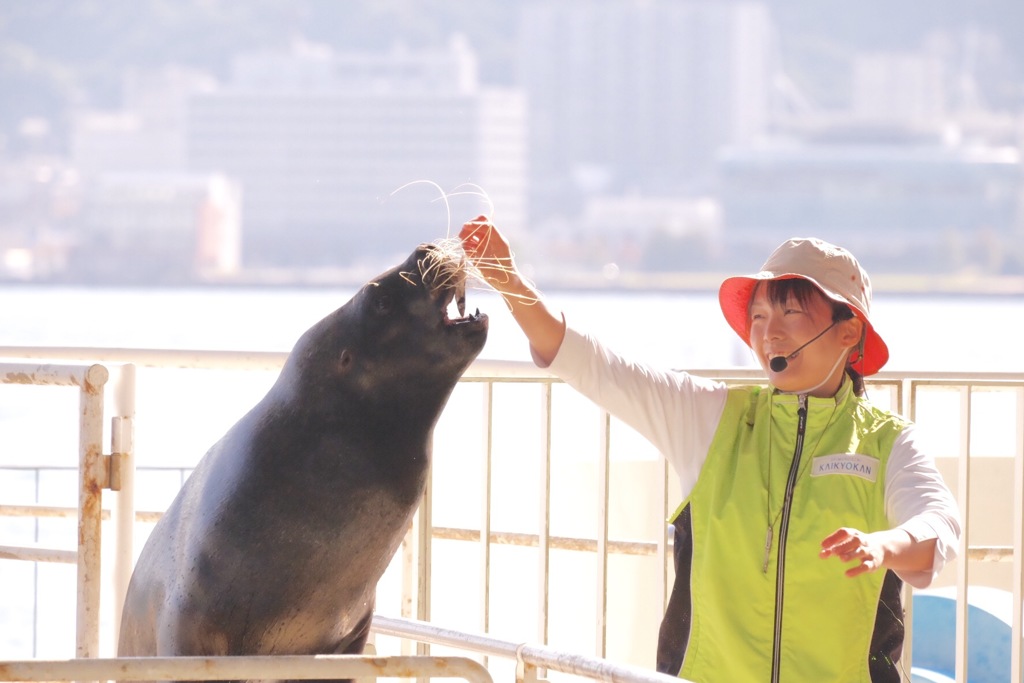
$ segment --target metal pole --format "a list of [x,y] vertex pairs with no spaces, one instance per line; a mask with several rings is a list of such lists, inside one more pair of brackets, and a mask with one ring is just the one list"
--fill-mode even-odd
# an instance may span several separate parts
[[102,489],[107,483],[102,454],[103,420],[103,387],[109,377],[107,369],[100,365],[93,365],[86,370],[80,393],[80,434],[78,550],[77,582],[78,594],[76,625],[76,651],[78,658],[98,657],[100,620],[101,558],[101,525]]
[[[425,492],[417,516],[417,618],[426,621],[430,621],[431,579],[432,528],[432,472],[427,479]],[[429,655],[429,644],[417,643],[417,654],[422,656]]]
[[[415,583],[418,578],[416,559],[417,522],[414,520],[407,530],[401,549],[401,604],[400,608],[401,616],[405,618],[410,618],[414,617]],[[413,643],[408,640],[401,640],[401,654],[406,655],[411,655],[413,650]]]
[[665,521],[671,513],[668,509],[669,478],[673,472],[663,454],[659,453],[658,458],[658,466],[661,481],[656,490],[657,502],[656,508],[660,513],[659,526],[661,533],[657,536],[655,553],[657,561],[657,570],[654,576],[656,583],[656,600],[662,613],[666,610],[669,593],[668,550],[668,534],[671,527]]
[[597,514],[598,518],[597,541],[597,560],[596,583],[597,593],[596,616],[596,652],[598,657],[605,658],[607,646],[608,536],[609,524],[608,515],[610,491],[610,461],[611,441],[610,437],[611,415],[602,410],[599,446]]
[[1014,513],[1012,544],[1013,548],[1012,555],[1013,568],[1012,573],[1012,585],[1013,607],[1011,615],[1011,662],[1010,681],[1020,681],[1024,672],[1024,662],[1022,656],[1022,642],[1024,642],[1024,619],[1022,613],[1024,598],[1024,389],[1018,388],[1016,392],[1016,408],[1017,422],[1014,475],[1013,479]]
[[970,473],[971,439],[972,392],[970,384],[960,388],[960,440],[957,483],[957,502],[960,508],[963,526],[962,533],[962,546],[965,550],[957,559],[957,592],[955,634],[956,649],[955,668],[954,667],[956,681],[968,681],[968,648],[969,564],[966,549],[970,547]]
[[[111,448],[112,458],[117,458],[116,469],[119,481],[110,483],[117,493],[113,498],[115,527],[114,539],[115,549],[113,561],[113,630],[115,649],[119,638],[123,607],[133,567],[133,543],[135,516],[134,486],[135,482],[134,421],[136,406],[136,366],[127,363],[119,368],[113,393],[114,400],[111,436]],[[112,460],[112,470],[116,466]]]
[[490,631],[490,578],[492,517],[491,513],[492,495],[492,479],[494,415],[493,403],[494,385],[489,381],[484,387],[483,413],[485,429],[484,440],[485,456],[483,460],[480,485],[482,494],[480,541],[480,585],[481,617],[480,628],[485,633]]
[[[906,671],[912,671],[913,665],[913,604],[914,588],[905,582],[902,592],[904,613],[903,619],[904,625],[904,638],[901,664]],[[905,379],[895,384],[895,398],[892,404],[897,411],[902,415],[913,421],[915,406],[914,399],[915,386],[911,380]]]
[[685,679],[660,673],[644,667],[616,664],[604,659],[563,652],[547,647],[504,641],[485,635],[472,634],[451,630],[423,622],[385,617],[375,614],[371,628],[378,633],[423,641],[516,660],[526,665],[580,676],[608,683],[688,683]]
[[541,384],[541,416],[543,423],[539,476],[540,480],[538,550],[538,637],[541,643],[547,644],[549,636],[549,612],[551,536],[551,487],[553,386],[549,381]]

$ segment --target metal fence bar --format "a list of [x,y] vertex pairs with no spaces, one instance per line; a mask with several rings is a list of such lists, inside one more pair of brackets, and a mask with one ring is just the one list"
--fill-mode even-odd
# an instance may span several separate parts
[[655,494],[657,502],[655,509],[660,510],[662,532],[658,535],[654,549],[657,560],[657,569],[654,576],[656,588],[656,603],[661,605],[663,610],[667,607],[668,599],[670,593],[667,554],[669,543],[669,526],[666,521],[669,515],[668,506],[668,500],[670,469],[666,458],[659,453],[658,459],[661,483],[657,486]]
[[[1012,561],[1014,582],[1013,667],[1018,679],[1021,671],[1020,635],[1022,627],[1021,596],[1024,592],[1024,573],[1021,547],[1024,543],[1024,525],[1019,518],[1024,514],[1024,434],[1021,426],[1024,420],[1024,373],[915,373],[912,377],[902,373],[886,372],[868,380],[869,385],[889,386],[896,396],[893,408],[914,411],[918,392],[925,387],[963,388],[968,404],[960,409],[967,412],[966,427],[970,428],[970,393],[978,388],[1012,388],[1018,393],[1018,440],[1014,472],[1015,516],[1012,546],[971,547],[965,538],[967,551],[961,554],[963,566],[969,561]],[[28,349],[21,357],[57,360],[88,359],[123,362],[130,361],[153,367],[267,370],[279,368],[287,354],[115,349]],[[566,548],[597,553],[603,565],[600,585],[607,585],[607,553],[654,554],[664,558],[666,587],[669,576],[667,542],[643,542],[613,541],[607,538],[607,530],[595,540],[551,537],[549,528],[543,528],[536,536],[477,530],[469,531],[477,543],[512,543],[539,546],[545,558],[551,548]],[[548,391],[556,380],[545,371],[526,363],[485,361],[474,363],[464,377],[463,382],[543,383]],[[429,559],[431,538],[461,537],[465,530],[431,528],[428,505],[425,514],[417,519],[418,530],[414,561],[418,566],[416,586],[417,614],[429,618]],[[20,371],[12,375],[8,367],[0,363],[0,383],[28,382],[78,384],[82,382],[57,379],[64,369],[78,366],[37,366],[30,372]],[[732,384],[764,381],[758,370],[706,370],[698,374],[718,378]],[[966,468],[967,476],[960,476],[961,486],[969,480],[970,437],[963,432],[959,468]],[[967,608],[966,586],[958,596],[958,629],[963,629],[966,637],[966,616],[960,621]],[[957,641],[958,659],[966,659],[966,638]],[[0,347],[0,357],[19,356],[16,349]],[[152,518],[158,514],[141,512],[130,515],[131,519]],[[965,496],[959,497],[965,520],[968,513]],[[604,476],[605,506],[607,510],[607,462]],[[548,393],[547,418],[550,422],[550,397]],[[603,513],[601,523],[607,528],[607,517]],[[602,452],[608,450],[606,432]],[[0,515],[12,507],[3,506]],[[605,618],[602,606],[599,621]],[[598,599],[607,606],[605,596]]]
[[135,479],[134,426],[136,398],[136,373],[134,364],[125,364],[118,368],[112,392],[114,414],[111,421],[111,489],[117,492],[113,496],[115,529],[114,536],[115,549],[112,568],[113,584],[113,614],[115,643],[119,637],[122,609],[134,563],[133,543],[135,522],[137,518],[135,507]]
[[[0,505],[0,517],[22,517],[45,518],[65,518],[77,516],[77,508],[54,506],[32,505]],[[105,509],[101,511],[101,518],[105,521],[111,518],[109,510]],[[32,468],[38,472],[41,468]]]
[[480,627],[485,632],[489,632],[490,624],[491,535],[492,501],[493,430],[493,405],[494,383],[489,381],[484,388],[484,399],[483,403],[485,438],[485,455],[482,465],[481,488],[482,493],[481,526],[478,537],[480,545],[481,561],[480,580],[481,618]]
[[48,347],[0,346],[0,357],[32,359],[87,361],[116,364],[132,364],[145,367],[200,369],[256,370],[276,370],[282,367],[288,354],[282,352],[195,350],[114,348]]
[[477,634],[469,634],[439,627],[425,622],[393,618],[375,615],[370,629],[378,633],[403,638],[407,638],[516,660],[532,666],[585,677],[609,683],[689,683],[686,679],[659,673],[649,669],[627,665],[618,665],[601,658],[570,654],[542,646],[511,642]]
[[1024,677],[1024,661],[1022,661],[1022,642],[1024,642],[1024,592],[1024,387],[1018,387],[1016,391],[1016,432],[1013,475],[1014,500],[1013,545],[1012,550],[1013,572],[1011,626],[1011,681],[1021,681]]
[[0,559],[7,559],[40,562],[66,563],[73,564],[78,562],[78,552],[74,550],[66,550],[47,548],[38,545],[16,546],[10,546],[2,545],[0,549]]
[[550,580],[550,550],[556,546],[552,543],[550,518],[551,502],[552,423],[552,409],[553,387],[551,383],[544,383],[541,387],[541,417],[543,424],[539,474],[540,481],[539,512],[539,532],[537,537],[538,557],[538,637],[541,643],[547,644],[549,638],[550,606],[549,602]]
[[472,683],[493,683],[490,673],[479,663],[464,657],[371,657],[347,655],[321,655],[316,656],[196,657],[157,657],[94,659],[0,661],[0,681],[148,680],[226,680],[374,678],[380,676],[405,677],[462,678]]
[[[904,583],[901,594],[902,604],[904,611],[903,619],[904,625],[904,637],[902,663],[906,671],[911,671],[913,666],[913,636],[913,620],[914,616],[913,601],[913,587],[908,584]],[[910,389],[910,382],[907,378],[896,384],[896,399],[892,406],[899,410],[902,415],[909,416],[912,420],[915,411],[914,394]]]
[[[106,363],[131,363],[143,367],[193,369],[276,370],[282,367],[287,357],[286,352],[272,352],[82,347],[42,347],[0,346],[0,358],[90,361]],[[909,378],[917,385],[932,383],[947,386],[968,382],[975,385],[1007,386],[1024,382],[1024,372],[968,372],[888,371],[884,370],[866,379],[867,385],[894,384]],[[551,373],[528,362],[477,359],[463,375],[463,381],[558,381]],[[704,368],[692,370],[698,375],[731,382],[764,382],[764,372],[757,368]],[[0,364],[0,376],[4,365]]]
[[[400,549],[401,561],[401,604],[400,611],[402,616],[406,618],[413,618],[415,608],[414,599],[418,576],[416,569],[416,561],[415,542],[418,537],[417,526],[418,521],[414,521],[410,526]],[[410,655],[414,652],[412,648],[414,644],[408,641],[403,641],[401,651],[402,655]]]
[[605,657],[607,650],[607,598],[608,576],[608,540],[609,528],[608,515],[610,492],[611,417],[609,413],[602,411],[598,456],[597,498],[596,585],[597,589],[596,616],[596,650],[600,657]]
[[[79,657],[98,656],[100,620],[102,492],[109,482],[108,466],[103,456],[104,386],[110,377],[107,368],[96,364],[88,366],[2,363],[0,367],[0,383],[33,385],[74,386],[79,387],[79,459],[78,548],[75,558],[77,567],[76,652]],[[67,551],[26,548],[13,554],[26,559],[34,553],[36,558],[46,557],[50,561],[67,561]]]
[[[82,388],[89,380],[90,372],[95,381],[99,380],[99,373],[106,372],[105,368],[101,370],[92,370],[97,367],[102,368],[101,366],[65,365],[42,364],[36,365],[20,363],[0,363],[0,383],[9,384],[68,386],[76,386]],[[6,355],[0,352],[0,356]]]
[[[654,541],[638,541],[608,540],[606,544],[608,554],[638,556],[656,556],[662,554],[661,543]],[[966,551],[966,558],[972,561],[991,562],[1009,562],[1013,560],[1015,549],[1011,546],[973,546]],[[599,543],[597,539],[551,536],[548,539],[549,547],[554,549],[596,553],[599,549]],[[529,547],[540,547],[542,537],[529,533],[491,531],[491,543],[496,544]],[[447,527],[433,527],[433,537],[440,539],[479,542],[479,530]],[[665,546],[673,545],[666,535]]]
[[78,594],[76,623],[77,641],[76,652],[78,657],[95,657],[99,655],[101,580],[101,529],[102,489],[108,486],[108,475],[103,458],[103,434],[104,386],[109,376],[107,369],[100,365],[92,365],[86,372],[80,395],[79,447],[80,451],[79,468],[80,472],[79,485],[78,534],[79,543],[77,573]]
[[[432,503],[433,491],[432,478],[428,476],[422,503],[416,514],[417,525],[416,548],[416,566],[417,570],[416,591],[416,610],[417,618],[428,622],[431,617],[431,591],[432,519]],[[417,643],[417,654],[423,656],[429,655],[429,646],[422,643]]]
[[[958,469],[956,499],[961,512],[962,526],[962,544],[969,547],[970,489],[971,423],[971,409],[972,395],[970,386],[962,386],[960,392],[960,440],[958,458]],[[957,681],[967,682],[968,656],[968,563],[966,554],[962,553],[957,559],[957,583],[958,599],[956,603],[956,657],[955,672]]]
[[[541,548],[545,541],[550,549],[566,550],[582,552],[597,552],[597,539],[556,536],[547,536],[530,533],[493,531],[489,534],[491,544]],[[663,552],[661,546],[672,547],[671,538],[666,534],[664,543],[657,541],[643,541],[607,540],[608,554],[639,556],[660,556]],[[63,507],[0,505],[0,517],[76,517],[77,509]],[[1014,546],[972,546],[966,550],[967,560],[983,562],[1012,562],[1014,558]],[[480,543],[480,531],[476,529],[433,526],[432,538]],[[135,521],[142,523],[155,523],[164,513],[157,511],[135,511]],[[105,521],[111,518],[110,510],[102,510],[101,517]],[[0,546],[12,554],[22,547]],[[72,549],[58,553],[76,553]],[[4,558],[1,554],[0,559],[23,559],[15,557]]]

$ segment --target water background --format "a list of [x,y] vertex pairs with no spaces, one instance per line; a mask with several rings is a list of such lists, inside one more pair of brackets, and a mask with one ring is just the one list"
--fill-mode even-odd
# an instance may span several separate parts
[[[307,327],[346,301],[354,290],[333,289],[207,288],[167,289],[105,289],[16,286],[0,289],[0,345],[35,345],[287,351]],[[723,320],[714,292],[547,292],[548,301],[565,311],[571,324],[592,331],[617,350],[656,364],[685,368],[754,366],[749,354]],[[970,371],[1024,371],[1024,356],[1019,352],[1018,321],[1024,319],[1024,297],[968,295],[890,295],[878,293],[874,301],[873,322],[890,347],[889,370]],[[490,336],[480,358],[529,360],[525,341],[501,303],[491,292],[469,291],[469,308],[478,307],[492,317]]]

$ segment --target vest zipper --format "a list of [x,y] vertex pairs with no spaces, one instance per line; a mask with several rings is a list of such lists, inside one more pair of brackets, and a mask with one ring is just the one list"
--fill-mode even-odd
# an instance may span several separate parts
[[799,395],[798,420],[794,453],[787,481],[781,514],[778,542],[774,633],[771,682],[778,683],[780,679],[782,623],[784,596],[785,552],[792,498],[800,465],[807,419],[807,395]]

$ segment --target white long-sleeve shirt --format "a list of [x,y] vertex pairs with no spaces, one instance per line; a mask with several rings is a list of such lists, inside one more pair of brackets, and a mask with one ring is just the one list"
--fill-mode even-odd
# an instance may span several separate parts
[[[548,370],[646,437],[669,460],[678,476],[683,497],[687,497],[697,481],[724,409],[728,388],[724,383],[678,371],[658,369],[623,358],[592,338],[567,325],[565,338]],[[960,523],[957,505],[936,467],[932,456],[920,449],[915,425],[909,424],[893,445],[885,480],[886,515],[892,526],[905,530],[916,542],[937,539],[932,568],[921,572],[899,572],[900,578],[917,588],[927,587],[947,563],[956,557],[960,533]]]

